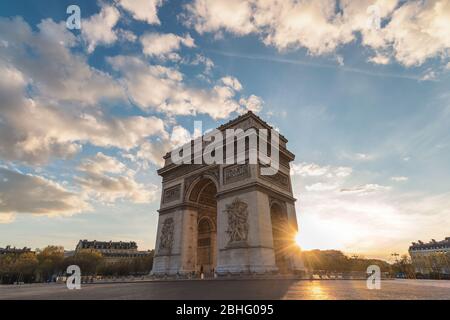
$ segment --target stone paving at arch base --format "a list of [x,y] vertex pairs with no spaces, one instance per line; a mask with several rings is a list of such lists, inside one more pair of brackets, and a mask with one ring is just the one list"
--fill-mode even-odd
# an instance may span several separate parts
[[81,290],[68,290],[64,284],[36,284],[17,286],[0,286],[0,299],[16,299],[85,300],[101,300],[108,299],[129,300],[218,300],[222,299],[251,300],[269,299],[274,300],[282,299],[295,300],[321,300],[325,299],[335,300],[400,299],[441,299],[450,300],[450,281],[426,280],[382,280],[380,290],[371,290],[367,289],[365,280],[284,280],[277,279],[259,280],[240,280],[189,280],[167,281],[147,281],[123,283],[83,284]]

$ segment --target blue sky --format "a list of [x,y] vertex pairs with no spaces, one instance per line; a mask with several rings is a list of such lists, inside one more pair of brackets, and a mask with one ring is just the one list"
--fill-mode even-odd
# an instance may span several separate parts
[[[0,6],[0,135],[0,245],[42,247],[49,244],[60,244],[70,249],[81,239],[137,241],[140,248],[149,249],[154,247],[161,181],[156,172],[163,153],[189,136],[195,119],[204,121],[204,128],[213,128],[247,110],[255,111],[289,139],[288,147],[297,156],[291,169],[302,245],[305,249],[332,248],[388,259],[391,252],[405,252],[411,240],[449,237],[450,211],[450,89],[450,5],[448,1],[361,1],[356,4],[346,1],[287,1],[277,5],[272,2],[211,0],[207,1],[107,0],[101,1],[1,1]],[[81,30],[68,30],[65,25],[66,7],[75,3],[81,8]],[[375,30],[366,27],[370,5],[375,5],[382,24]]]

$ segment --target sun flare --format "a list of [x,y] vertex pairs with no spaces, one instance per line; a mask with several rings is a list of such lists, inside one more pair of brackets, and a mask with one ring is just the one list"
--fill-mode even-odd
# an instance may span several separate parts
[[298,231],[295,236],[295,242],[298,247],[301,247],[301,239],[300,234]]

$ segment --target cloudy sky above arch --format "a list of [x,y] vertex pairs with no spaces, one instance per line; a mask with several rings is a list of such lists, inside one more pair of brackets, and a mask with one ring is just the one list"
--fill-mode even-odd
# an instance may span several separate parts
[[[450,95],[449,89],[450,5],[447,1],[339,1],[298,1],[133,1],[79,1],[83,19],[81,31],[70,31],[64,27],[68,2],[29,2],[0,4],[0,94],[2,99],[0,121],[0,218],[3,244],[39,246],[57,242],[70,248],[80,238],[135,240],[144,248],[153,248],[159,192],[159,180],[155,172],[163,153],[187,138],[195,120],[205,120],[205,127],[214,127],[247,110],[253,110],[278,128],[289,140],[289,147],[297,156],[292,175],[298,202],[297,207],[305,248],[334,248],[371,255],[388,256],[390,250],[404,251],[410,241],[420,238],[443,238],[449,227],[441,222],[449,218],[448,207]],[[375,32],[366,28],[367,7],[378,4],[383,28]],[[41,189],[45,195],[34,198],[17,186],[24,184]]]

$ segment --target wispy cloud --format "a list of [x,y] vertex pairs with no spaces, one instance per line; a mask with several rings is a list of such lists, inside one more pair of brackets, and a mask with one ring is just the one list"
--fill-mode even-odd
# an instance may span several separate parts
[[397,182],[401,182],[408,181],[408,177],[402,176],[395,176],[390,178],[392,179],[390,180]]
[[299,60],[286,58],[282,58],[274,56],[263,55],[255,54],[248,54],[236,52],[230,52],[214,50],[205,50],[208,52],[224,56],[243,59],[258,60],[270,62],[296,65],[314,68],[320,68],[333,69],[340,71],[351,73],[361,74],[366,75],[371,77],[394,78],[398,78],[419,81],[439,81],[439,80],[429,77],[425,79],[422,75],[405,74],[393,73],[379,72],[363,69],[342,65],[336,64],[332,64],[318,63],[310,61]]

